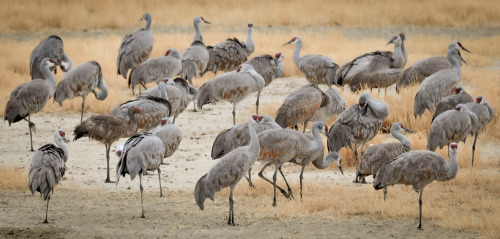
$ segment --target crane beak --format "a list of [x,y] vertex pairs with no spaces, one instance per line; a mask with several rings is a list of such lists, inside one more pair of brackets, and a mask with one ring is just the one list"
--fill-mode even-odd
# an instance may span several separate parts
[[414,131],[404,128],[404,131],[409,133],[413,133],[411,134],[416,133]]
[[460,46],[462,50],[466,51],[470,53],[471,53],[469,50],[462,46]]
[[210,24],[212,23],[203,19],[204,23]]
[[292,43],[293,40],[291,40],[289,41],[282,45],[284,46]]
[[396,38],[392,38],[386,45],[386,46],[392,43],[393,43]]
[[64,135],[62,138],[64,142],[68,143],[69,145],[69,142]]

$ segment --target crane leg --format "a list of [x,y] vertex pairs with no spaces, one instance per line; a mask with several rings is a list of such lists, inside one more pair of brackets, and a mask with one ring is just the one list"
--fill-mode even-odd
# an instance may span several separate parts
[[[354,148],[355,156],[355,168],[358,162],[358,157],[357,146],[356,143]],[[356,176],[354,182],[355,183],[359,183],[358,179],[358,175],[356,171]]]
[[419,201],[418,200],[419,204],[419,224],[418,229],[421,230],[423,229],[421,225],[422,215],[422,199],[423,189],[420,190]]
[[48,210],[50,198],[50,194],[47,199],[46,213],[46,217],[44,223],[48,223]]
[[303,173],[305,166],[304,164],[302,167],[302,169],[299,177],[300,179],[300,195],[302,200],[302,187],[303,183],[302,185],[303,177]]
[[81,112],[81,123],[83,120],[83,115],[84,107],[85,99],[84,97],[82,101]]
[[[267,166],[268,167],[272,163],[269,163],[265,165],[258,174],[259,176],[260,177],[271,184],[274,185],[273,182],[266,178],[263,174],[263,172]],[[276,189],[277,187],[283,195],[288,199],[290,198],[289,194],[287,194],[287,192],[282,188],[276,185]],[[286,183],[286,180],[285,181]]]
[[174,116],[173,120],[173,124],[175,124],[175,122],[176,116]]
[[235,115],[236,115],[235,111],[236,103],[233,104],[233,109],[232,113],[233,117],[233,125],[235,125]]
[[259,102],[260,94],[262,92],[259,91],[257,96],[256,105],[256,114],[258,115]]
[[139,173],[140,182],[140,186],[141,200],[142,213],[141,218],[145,218],[144,214],[143,199],[143,193],[142,178],[142,172]]
[[34,134],[35,132],[36,134],[36,127],[34,123],[30,121],[30,116],[28,116],[28,120],[27,121],[25,117],[24,120],[28,122],[28,123],[30,134],[31,151],[34,151],[33,147],[32,136],[32,130]]
[[286,199],[290,199],[290,198],[294,199],[294,198],[291,188],[288,183],[282,171],[282,168],[280,164],[280,167],[278,169],[284,180],[286,184],[288,192],[288,196],[286,195],[284,196],[288,198]]
[[274,206],[278,205],[276,203],[276,185],[277,173],[278,165],[275,165],[275,170],[273,176],[273,181],[274,193],[273,206]]
[[304,123],[303,133],[305,133],[306,128],[309,121],[309,119],[307,119]]
[[161,172],[160,167],[159,165],[157,169],[158,173],[159,182],[160,192],[160,197],[163,197],[162,189],[161,184]]
[[475,148],[477,139],[479,132],[477,132],[475,133],[474,142],[472,148],[472,166],[473,168],[474,158]]
[[234,187],[231,187],[230,191],[229,202],[229,214],[228,225],[230,225],[235,226],[234,221],[234,214],[233,207],[234,203],[233,196]]
[[387,192],[387,187],[384,187],[383,194],[384,192],[384,201],[385,203]]
[[110,178],[109,163],[110,159],[109,154],[111,145],[106,144],[106,151],[107,167],[107,177],[105,181],[105,183],[114,183],[114,182],[110,180]]
[[194,111],[195,112],[197,112],[196,107],[196,101],[197,100],[193,99]]
[[[147,90],[147,88],[144,83],[144,82],[139,83],[144,87],[145,90]],[[140,90],[140,86],[139,89]],[[141,93],[142,92],[140,92],[140,93]]]
[[255,188],[255,185],[252,183],[251,178],[251,167],[248,171],[248,176],[245,176],[245,178],[246,178],[248,182],[250,187]]

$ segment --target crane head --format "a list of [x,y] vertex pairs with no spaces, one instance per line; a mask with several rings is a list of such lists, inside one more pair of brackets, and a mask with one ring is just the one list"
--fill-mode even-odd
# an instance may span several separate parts
[[263,117],[261,116],[256,115],[258,114],[254,114],[250,116],[252,117],[251,118],[255,121],[258,122],[262,121]]
[[210,24],[211,24],[211,22],[207,21],[202,17],[199,18],[205,23]]
[[458,94],[462,92],[463,90],[463,88],[461,87],[456,87],[455,90],[455,94]]
[[167,50],[165,54],[165,56],[167,56],[172,52],[169,50]]
[[275,54],[275,58],[278,59],[281,57],[282,53],[280,52],[279,52]]
[[253,28],[253,23],[248,23],[248,25],[246,25],[250,28]]
[[293,37],[292,39],[283,45],[283,46],[289,44],[296,44],[299,38],[297,37]]
[[450,148],[454,150],[457,150],[458,146],[458,144],[453,142],[453,143],[450,144]]
[[135,112],[133,113],[141,113],[141,109],[137,107],[134,107],[133,111]]
[[62,129],[58,129],[57,132],[57,134],[61,137],[64,142],[68,143],[70,142],[66,139],[65,135],[65,131]]
[[476,103],[480,104],[483,103],[484,99],[484,97],[482,96],[477,96],[476,99]]
[[471,53],[469,50],[464,47],[463,46],[461,42],[457,41],[456,43],[461,49],[470,53]]

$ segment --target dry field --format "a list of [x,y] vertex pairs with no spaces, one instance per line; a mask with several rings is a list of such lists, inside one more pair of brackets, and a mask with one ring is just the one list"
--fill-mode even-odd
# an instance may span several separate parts
[[[155,42],[152,57],[162,56],[167,48],[177,48],[182,52],[190,43],[194,34],[192,18],[200,14],[214,24],[201,26],[206,45],[213,45],[229,37],[246,38],[246,22],[255,23],[253,35],[256,50],[251,57],[282,51],[285,56],[285,74],[261,92],[262,112],[273,116],[287,94],[306,83],[292,60],[293,46],[281,46],[293,36],[301,36],[304,41],[303,54],[322,54],[330,57],[341,65],[359,55],[372,50],[392,50],[392,46],[385,45],[393,33],[406,32],[409,61],[406,67],[425,57],[445,54],[450,41],[458,39],[472,52],[462,55],[469,65],[463,65],[461,85],[473,96],[484,95],[498,114],[479,137],[474,168],[470,166],[472,140],[459,144],[459,171],[456,179],[442,183],[435,182],[426,187],[423,200],[423,231],[416,230],[418,222],[418,195],[410,187],[398,186],[389,188],[388,199],[384,204],[382,192],[375,191],[371,184],[354,185],[353,151],[344,149],[340,151],[347,174],[342,176],[334,165],[323,171],[309,166],[304,174],[304,199],[297,198],[299,166],[285,165],[284,170],[296,195],[295,201],[278,196],[278,207],[272,207],[272,188],[255,174],[262,164],[257,163],[253,176],[257,189],[250,189],[243,179],[235,190],[235,212],[237,227],[227,227],[228,189],[216,194],[215,201],[206,201],[204,212],[198,209],[192,196],[195,183],[215,163],[209,157],[212,142],[220,131],[231,126],[231,104],[223,103],[204,107],[204,112],[192,112],[192,104],[176,121],[183,131],[183,140],[179,149],[162,168],[165,197],[159,199],[156,173],[146,177],[144,202],[147,219],[140,219],[139,180],[121,179],[118,185],[104,184],[105,170],[104,146],[92,140],[84,139],[70,143],[66,178],[56,189],[49,208],[49,225],[42,224],[46,206],[39,196],[31,196],[27,187],[27,172],[32,154],[29,150],[29,137],[26,123],[20,122],[8,127],[8,123],[0,124],[0,237],[38,237],[63,238],[86,237],[104,238],[125,237],[253,237],[257,238],[352,237],[400,238],[475,237],[496,238],[500,233],[500,167],[499,163],[500,121],[500,4],[493,0],[487,1],[385,1],[382,7],[378,1],[306,1],[264,1],[177,1],[128,1],[125,6],[119,1],[4,1],[0,6],[3,20],[0,24],[0,110],[2,117],[10,92],[18,85],[29,80],[29,57],[32,50],[46,35],[55,34],[62,36],[66,53],[71,57],[74,66],[89,60],[96,60],[101,64],[110,93],[103,104],[88,96],[84,118],[94,114],[105,114],[120,103],[133,98],[123,79],[115,74],[118,47],[124,34],[144,25],[137,21],[146,10],[153,14],[152,26]],[[385,128],[398,121],[417,133],[409,135],[413,149],[425,149],[427,133],[432,115],[427,111],[420,120],[413,117],[413,98],[419,87],[413,86],[396,95],[394,88],[389,88],[388,93],[373,91],[372,95],[387,102],[391,108],[391,114],[385,124]],[[63,102],[63,108],[51,100],[43,110],[31,118],[38,126],[33,139],[35,148],[53,141],[53,132],[58,127],[65,129],[69,137],[79,118],[81,98]],[[256,95],[252,95],[238,105],[236,121],[244,122],[253,111]],[[359,96],[344,89],[341,93],[349,105],[356,103]],[[369,144],[394,141],[388,134],[379,134]],[[203,78],[193,80],[196,88],[215,76],[208,72]],[[116,161],[113,154],[111,171],[113,179]],[[57,72],[56,81],[62,80],[62,72]],[[446,158],[447,150],[437,150]],[[110,14],[112,8],[121,14]]]

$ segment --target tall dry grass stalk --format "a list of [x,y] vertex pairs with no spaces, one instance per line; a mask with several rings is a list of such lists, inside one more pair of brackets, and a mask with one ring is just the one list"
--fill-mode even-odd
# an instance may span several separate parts
[[13,168],[4,166],[0,166],[0,189],[3,190],[23,190],[28,189],[28,176],[24,169],[22,169],[14,167]]
[[4,1],[0,6],[0,13],[4,19],[0,24],[0,31],[34,31],[60,29],[78,30],[87,29],[129,29],[134,20],[140,18],[144,12],[150,12],[153,16],[153,25],[158,26],[170,26],[174,25],[191,26],[193,17],[200,14],[215,24],[226,26],[243,24],[249,21],[262,25],[315,26],[397,26],[407,25],[422,26],[467,27],[480,26],[500,26],[500,18],[498,14],[500,7],[495,0],[470,1],[462,0],[447,0],[436,2],[431,0],[413,1],[403,1],[391,0],[382,2],[365,0],[355,1],[335,1],[319,0],[303,2],[298,0],[286,1],[281,0],[275,1],[258,0],[250,2],[225,0],[219,1],[203,1],[199,0],[177,1],[163,1],[159,0],[122,2],[117,0],[101,1],[96,0],[80,1],[70,1],[58,0],[54,1],[42,0],[32,1],[23,0],[19,1]]

